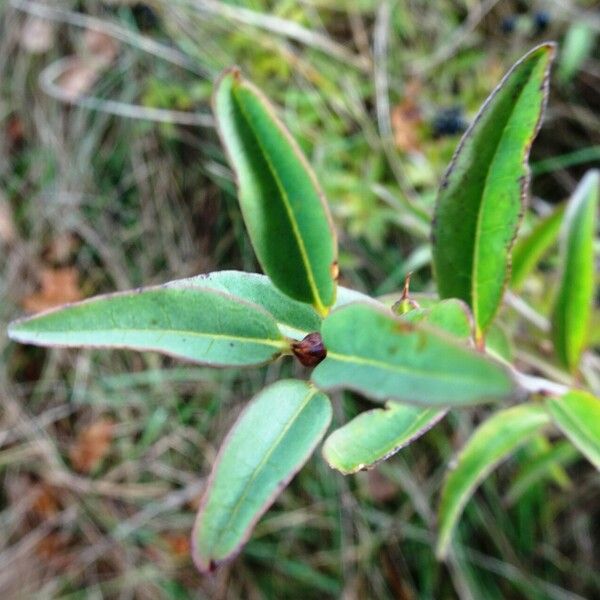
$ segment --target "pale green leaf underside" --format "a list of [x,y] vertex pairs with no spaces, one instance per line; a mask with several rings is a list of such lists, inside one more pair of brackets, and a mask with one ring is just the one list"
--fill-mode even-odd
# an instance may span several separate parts
[[384,409],[379,408],[363,412],[345,425],[331,433],[326,440],[323,447],[323,456],[330,466],[344,474],[350,474],[372,467],[379,462],[386,459],[425,433],[443,417],[446,411],[435,409],[426,409],[404,405],[394,402],[388,402]]
[[549,68],[554,52],[553,44],[544,44],[534,49],[515,65],[488,99],[463,137],[442,182],[437,200],[433,230],[433,262],[440,296],[444,298],[460,298],[471,306],[476,325],[481,332],[488,328],[499,306],[508,274],[510,251],[517,231],[528,179],[528,158],[530,146],[537,132],[546,97]]
[[515,289],[519,289],[544,255],[557,239],[564,213],[565,205],[560,205],[547,216],[539,221],[533,229],[525,236],[517,240],[512,255],[511,286]]
[[546,404],[554,422],[568,438],[599,471],[600,469],[600,400],[587,392],[574,390],[559,398],[551,398],[547,400]]
[[552,314],[552,333],[555,350],[560,362],[572,371],[577,367],[581,355],[586,346],[589,334],[594,290],[594,240],[598,200],[600,192],[600,171],[590,171],[585,175],[568,203],[561,232],[561,259],[562,267],[558,291]]
[[211,571],[220,563],[233,557],[250,536],[253,526],[307,460],[325,433],[331,419],[331,406],[327,397],[305,382],[294,380],[282,380],[266,388],[258,394],[241,415],[223,443],[210,477],[194,528],[192,538],[194,561],[202,572]]
[[215,91],[214,108],[220,135],[237,178],[240,204],[248,232],[262,268],[280,290],[294,299],[311,304],[323,315],[335,303],[337,270],[337,246],[329,212],[322,192],[312,171],[297,145],[287,131],[264,96],[235,70],[229,70],[220,78]]
[[266,275],[229,270],[209,273],[171,282],[166,285],[170,287],[199,288],[203,289],[207,288],[214,289],[260,306],[273,316],[279,324],[292,328],[304,333],[320,330],[321,319],[312,307],[305,303],[294,300],[278,290]]
[[477,428],[458,456],[456,464],[449,473],[443,486],[438,514],[438,522],[439,534],[436,552],[439,558],[445,558],[455,528],[466,504],[478,486],[497,465],[505,459],[520,445],[549,422],[549,417],[543,406],[532,404],[523,404],[497,412]]
[[324,361],[317,366],[312,375],[313,380],[320,389],[348,388],[376,400],[392,400],[435,407],[457,406],[509,399],[519,393],[513,378],[503,366],[429,326],[404,322],[391,313],[368,304],[356,303],[337,309],[323,321],[322,334],[328,353]]
[[[199,288],[207,288],[214,289],[260,306],[273,316],[289,336],[295,330],[297,337],[302,337],[310,332],[319,331],[321,326],[321,318],[311,306],[293,299],[279,291],[267,276],[260,274],[229,270],[209,273],[170,282],[166,285],[170,287]],[[337,292],[336,302],[334,308],[353,302],[360,301],[378,303],[363,293],[339,286]]]
[[165,287],[156,287],[102,296],[46,312],[11,324],[8,333],[11,338],[20,342],[45,346],[112,348],[125,348],[156,351],[212,366],[247,366],[260,364],[274,359],[288,349],[289,345],[280,333],[274,318],[259,307],[223,293],[207,289],[177,289]]
[[472,338],[473,332],[473,326],[472,317],[469,308],[463,301],[456,299],[447,299],[435,303],[429,308],[418,308],[410,311],[402,316],[401,319],[412,323],[424,322],[433,327],[443,331],[458,339],[465,340]]

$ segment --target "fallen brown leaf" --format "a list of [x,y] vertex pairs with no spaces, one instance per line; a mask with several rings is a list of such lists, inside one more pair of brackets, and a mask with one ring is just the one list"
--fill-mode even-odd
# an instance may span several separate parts
[[106,66],[114,61],[119,51],[119,43],[115,38],[97,30],[87,29],[84,34],[84,44],[86,49],[93,59],[101,63]]
[[391,115],[391,121],[395,144],[397,148],[406,152],[410,152],[419,151],[421,147],[419,128],[423,120],[418,100],[420,85],[418,81],[411,81],[407,85],[404,99],[400,103],[393,107]]
[[84,95],[93,87],[99,76],[99,66],[93,62],[86,61],[78,57],[76,57],[57,80],[57,84],[67,99],[74,100]]
[[114,424],[112,420],[106,418],[102,418],[79,432],[76,440],[69,450],[69,457],[73,467],[78,471],[84,473],[90,473],[96,468],[109,451],[113,436]]
[[62,571],[71,565],[75,559],[75,555],[73,551],[69,551],[68,548],[71,542],[71,536],[68,532],[60,531],[49,533],[36,544],[35,551],[40,560],[44,562],[44,566],[49,567],[53,569]]
[[36,486],[38,493],[32,505],[31,510],[32,514],[43,521],[54,516],[58,513],[60,506],[56,491],[53,487],[45,483],[41,483]]
[[79,300],[83,297],[78,284],[78,271],[73,267],[64,267],[62,268],[43,268],[40,273],[40,290],[25,297],[22,301],[22,305],[25,310],[29,312],[37,312],[58,306],[63,304]]

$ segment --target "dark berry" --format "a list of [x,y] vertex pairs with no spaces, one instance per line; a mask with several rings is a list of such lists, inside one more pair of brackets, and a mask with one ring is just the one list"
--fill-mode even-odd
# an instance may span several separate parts
[[294,354],[301,364],[307,367],[313,367],[320,363],[325,358],[327,354],[321,335],[317,332],[312,332],[300,341],[293,342],[291,347]]
[[550,14],[546,11],[536,11],[533,16],[534,27],[537,34],[544,32],[550,24]]
[[464,132],[468,125],[462,114],[462,109],[459,107],[451,107],[449,108],[441,109],[436,115],[433,120],[432,126],[434,137],[439,137],[451,135],[455,135]]

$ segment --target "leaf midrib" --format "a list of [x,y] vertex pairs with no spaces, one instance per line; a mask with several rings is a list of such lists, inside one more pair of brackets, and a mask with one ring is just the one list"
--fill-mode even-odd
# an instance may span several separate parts
[[[167,334],[207,338],[214,339],[221,339],[229,341],[237,341],[243,343],[253,343],[282,348],[287,346],[286,342],[283,338],[280,340],[239,336],[224,334],[203,333],[195,331],[175,329],[161,329],[121,328],[115,329],[80,329],[75,332],[67,332],[76,335],[88,335],[104,333],[122,333]],[[28,335],[26,339],[31,340],[48,335],[64,335],[65,333],[61,331],[47,331],[43,332],[37,331]],[[10,335],[16,337],[27,333],[15,329]],[[96,344],[103,347],[106,344]],[[93,342],[89,345],[95,345]]]
[[374,359],[355,355],[343,354],[328,350],[326,360],[330,358],[344,362],[375,367],[390,371],[411,375],[415,374],[421,377],[426,378],[435,377],[442,380],[457,382],[456,381],[462,382],[467,381],[480,385],[480,380],[470,378],[466,378],[462,375],[455,377],[451,373],[439,371],[427,371],[414,367],[406,367],[393,363],[387,363]]
[[286,214],[290,223],[302,260],[303,265],[315,304],[315,307],[320,314],[324,314],[326,311],[325,305],[319,293],[309,259],[305,244],[301,235],[294,217],[294,212],[291,206],[288,195],[272,162],[262,143],[261,139],[252,123],[252,121],[242,103],[237,97],[234,90],[232,90],[232,95],[248,126],[254,135],[255,140],[279,190],[281,195]]
[[249,492],[253,484],[279,446],[282,440],[291,428],[298,417],[306,407],[310,401],[319,391],[315,388],[309,390],[305,397],[298,407],[290,417],[282,430],[273,443],[271,447],[254,470],[243,491],[233,508],[227,521],[220,529],[219,533],[215,537],[215,542],[213,547],[216,548],[225,534],[232,529],[232,524]]
[[[490,176],[497,158],[499,149],[508,127],[512,121],[515,113],[515,108],[519,103],[526,88],[529,83],[529,77],[525,84],[521,89],[517,99],[514,103],[508,119],[507,119],[493,151],[492,159],[489,164],[482,191],[477,218],[473,250],[473,263],[471,273],[471,293],[473,300],[473,309],[477,327],[479,328],[479,321],[480,313],[478,301],[478,288],[477,275],[479,263],[479,253],[482,223],[483,208],[482,209],[489,185]],[[527,162],[524,158],[520,165],[527,171]],[[507,274],[504,275],[503,287],[507,280]],[[536,69],[533,67],[532,72]],[[498,92],[502,91],[499,88]]]

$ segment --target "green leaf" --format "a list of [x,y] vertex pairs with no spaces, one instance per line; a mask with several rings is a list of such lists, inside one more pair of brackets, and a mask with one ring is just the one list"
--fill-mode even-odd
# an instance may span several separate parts
[[497,322],[492,324],[487,333],[486,338],[486,351],[492,355],[497,357],[509,363],[513,362],[513,357],[514,351],[511,339],[505,330]]
[[323,316],[335,302],[337,271],[337,245],[327,204],[314,174],[296,143],[278,118],[267,99],[234,68],[223,74],[215,89],[214,108],[220,135],[236,174],[239,188],[239,198],[246,226],[258,258],[265,272],[279,289],[294,299],[311,304]]
[[215,289],[248,302],[258,305],[274,316],[280,325],[297,330],[301,334],[320,330],[322,320],[310,305],[292,299],[278,290],[267,276],[253,273],[249,273],[231,270],[209,273],[171,282],[165,285],[169,287],[186,288]]
[[248,539],[255,524],[310,456],[329,425],[332,411],[328,398],[304,381],[282,380],[260,392],[248,406],[225,439],[211,473],[195,524],[192,537],[194,561],[201,572],[213,571],[220,563],[235,556]]
[[151,350],[212,366],[244,366],[257,365],[273,360],[289,349],[289,342],[283,338],[273,317],[257,306],[217,291],[206,289],[176,289],[165,287],[154,287],[102,296],[42,313],[26,319],[13,322],[9,327],[9,336],[16,341],[43,346],[111,348],[127,348],[139,350]]
[[[563,440],[528,458],[515,477],[505,497],[505,502],[509,505],[513,505],[535,484],[544,479],[555,478],[557,474],[564,475],[564,471],[560,468],[573,462],[580,456],[578,451],[570,442]],[[565,482],[563,485],[568,486],[569,480],[559,479]]]
[[436,552],[439,559],[445,558],[452,535],[466,504],[478,486],[498,464],[505,459],[520,445],[549,422],[549,417],[543,406],[535,404],[522,404],[495,413],[477,428],[460,453],[453,468],[449,472],[442,490],[438,516],[439,534]]
[[510,399],[519,393],[516,384],[506,368],[492,360],[426,324],[412,324],[395,317],[392,313],[368,304],[356,303],[337,309],[324,320],[321,333],[327,350],[327,356],[314,370],[312,377],[316,385],[323,389],[345,388],[354,390],[376,400],[390,400],[438,407],[457,406]]
[[440,297],[445,298],[460,298],[470,305],[480,335],[489,327],[500,304],[508,274],[510,253],[520,220],[529,177],[527,161],[530,147],[539,127],[547,93],[549,70],[554,53],[554,44],[543,44],[530,52],[514,66],[484,104],[476,118],[463,137],[443,179],[438,196],[432,233],[433,247],[433,261]]
[[562,84],[570,82],[577,73],[593,51],[595,45],[596,33],[595,29],[586,22],[574,22],[569,28],[563,41],[558,68],[558,78]]
[[554,243],[557,238],[563,218],[565,206],[561,204],[547,216],[538,222],[529,234],[518,239],[513,250],[512,261],[511,286],[515,289],[519,289],[547,251]]
[[547,399],[546,404],[554,422],[568,438],[599,471],[600,469],[600,399],[586,392],[575,389],[560,397]]
[[443,410],[425,409],[404,405],[394,402],[387,402],[384,410],[380,408],[363,412],[345,425],[329,435],[323,446],[323,456],[330,466],[346,475],[370,468],[379,462],[387,459],[425,433],[432,427],[447,413]]
[[473,333],[473,325],[472,316],[468,307],[463,301],[456,299],[447,299],[435,303],[429,308],[421,308],[412,310],[402,316],[402,320],[413,323],[424,322],[435,328],[437,328],[457,338],[467,340],[471,338]]
[[586,346],[589,333],[594,289],[594,252],[593,248],[600,183],[600,170],[587,172],[568,203],[561,232],[561,262],[562,269],[559,286],[552,317],[552,334],[555,351],[561,363],[570,370],[576,369],[581,355]]

